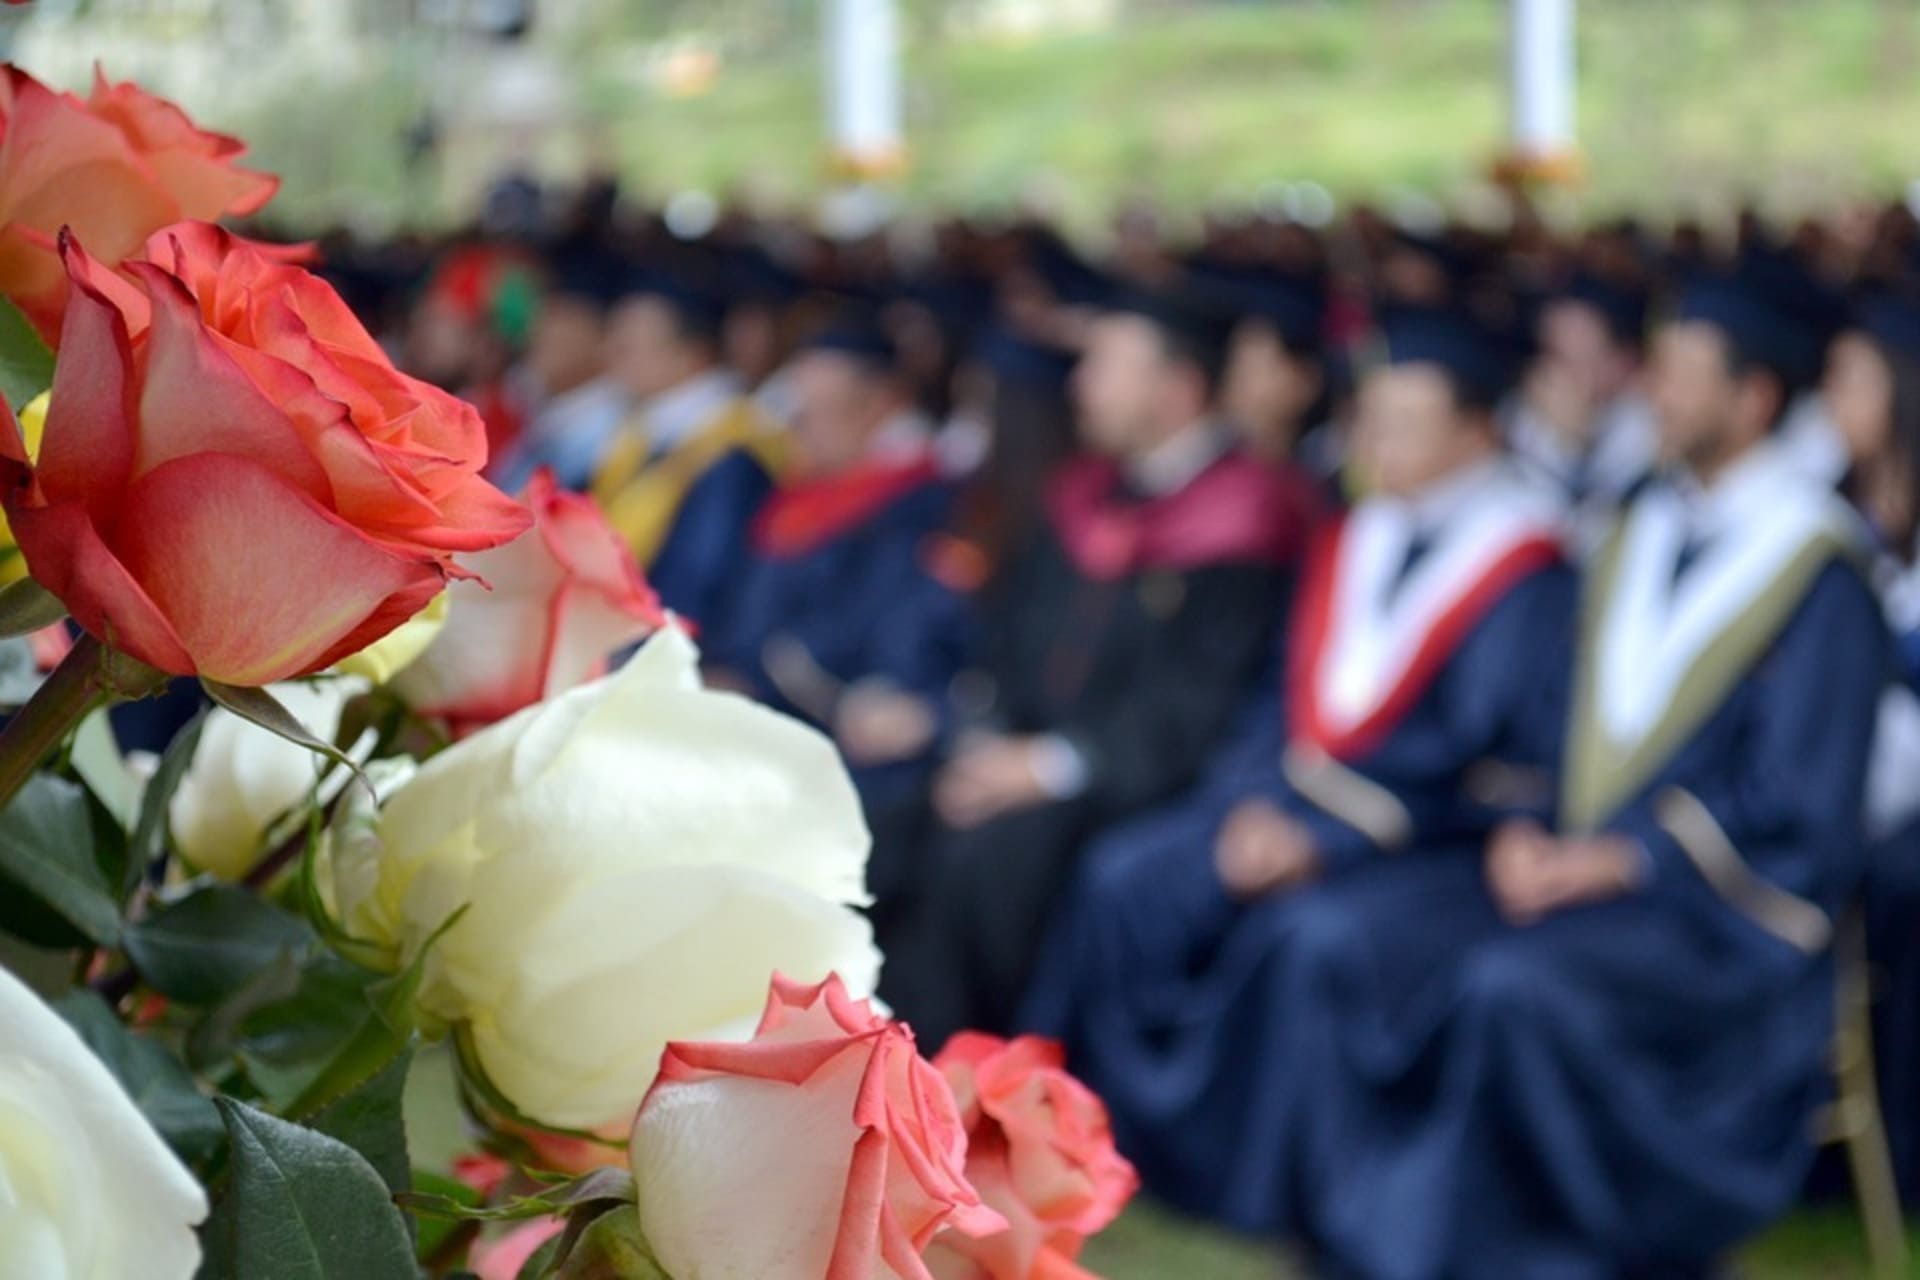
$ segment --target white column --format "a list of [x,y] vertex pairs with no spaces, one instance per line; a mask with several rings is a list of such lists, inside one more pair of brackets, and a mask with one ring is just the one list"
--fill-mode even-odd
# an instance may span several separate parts
[[835,163],[851,176],[876,176],[897,169],[903,158],[898,26],[893,0],[825,0],[824,37],[828,133]]
[[1510,86],[1510,149],[1515,158],[1523,161],[1570,157],[1576,150],[1575,123],[1575,0],[1510,0],[1509,82]]

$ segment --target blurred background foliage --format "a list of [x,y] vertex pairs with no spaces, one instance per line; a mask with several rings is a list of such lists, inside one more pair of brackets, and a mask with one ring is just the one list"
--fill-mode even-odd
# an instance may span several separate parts
[[[261,165],[286,175],[278,214],[302,228],[349,220],[370,230],[447,224],[468,214],[489,176],[516,166],[565,182],[595,165],[615,169],[634,191],[660,198],[688,188],[780,205],[805,203],[826,185],[816,3],[800,0],[38,0],[0,28],[21,63],[59,84],[82,85],[95,61],[180,99],[206,122],[247,136]],[[911,208],[980,211],[1029,202],[1088,226],[1134,195],[1152,196],[1173,214],[1290,200],[1286,183],[1313,181],[1340,198],[1436,199],[1469,211],[1492,196],[1483,178],[1504,132],[1504,5],[1497,0],[902,0],[911,166],[899,193]],[[1920,16],[1907,0],[1581,0],[1579,127],[1588,174],[1562,212],[1714,216],[1743,201],[1778,215],[1830,208],[1856,195],[1897,192],[1920,173]]]

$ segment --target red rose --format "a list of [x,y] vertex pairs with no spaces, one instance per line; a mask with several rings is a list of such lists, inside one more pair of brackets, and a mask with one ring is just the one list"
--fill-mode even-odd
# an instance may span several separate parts
[[1007,1231],[975,1239],[948,1232],[937,1239],[928,1259],[941,1280],[1064,1280],[1088,1275],[1073,1264],[1085,1239],[1110,1225],[1133,1196],[1139,1184],[1135,1170],[1114,1148],[1106,1110],[1100,1099],[1065,1071],[1059,1044],[1028,1035],[1009,1042],[973,1032],[955,1036],[935,1060],[952,1088],[969,1132],[967,1175],[987,1205],[1008,1220]]
[[279,179],[234,164],[246,147],[237,139],[199,129],[177,106],[130,83],[110,84],[98,70],[90,99],[53,90],[11,65],[0,67],[0,291],[21,307],[51,343],[58,340],[67,283],[55,238],[68,227],[98,260],[111,267],[136,254],[151,234],[176,222],[252,214],[264,206],[277,189]]
[[534,515],[535,527],[508,544],[469,558],[468,567],[487,582],[455,584],[446,624],[425,652],[395,678],[391,686],[419,712],[448,719],[458,731],[483,726],[603,673],[608,655],[665,624],[665,615],[625,545],[590,498],[562,490],[544,469],[533,477],[521,498]]
[[107,271],[71,239],[62,246],[72,289],[41,448],[32,462],[17,430],[0,430],[0,498],[30,570],[86,630],[110,646],[166,672],[257,686],[312,672],[377,640],[423,607],[458,571],[451,555],[500,545],[529,526],[528,512],[478,477],[485,460],[484,431],[470,406],[396,371],[330,285],[208,224],[187,223],[160,232],[123,277]]
[[850,999],[836,976],[818,987],[802,987],[778,978],[755,1039],[745,1044],[671,1044],[637,1119],[631,1147],[643,1231],[666,1275],[722,1280],[931,1280],[920,1255],[937,1231],[997,1231],[1003,1226],[964,1178],[965,1138],[951,1093],[939,1072],[918,1055],[910,1031]]

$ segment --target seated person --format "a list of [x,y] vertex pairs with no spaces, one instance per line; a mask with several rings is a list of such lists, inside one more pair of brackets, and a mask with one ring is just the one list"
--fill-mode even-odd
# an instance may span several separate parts
[[964,1026],[1003,1031],[1011,1022],[1047,917],[1088,832],[1188,787],[1262,662],[1301,542],[1309,500],[1294,477],[1240,454],[1213,409],[1228,325],[1211,311],[1168,297],[1141,296],[1114,303],[1094,324],[1074,383],[1086,455],[1064,464],[1047,493],[1047,519],[983,589],[980,605],[984,645],[979,669],[960,681],[955,715],[969,721],[920,804],[876,822],[875,882],[900,885],[908,901],[880,901],[876,923],[889,956],[885,991],[930,1049]]
[[608,255],[583,252],[561,257],[537,305],[525,358],[516,372],[520,387],[530,401],[528,423],[513,447],[489,461],[489,474],[504,491],[518,494],[541,466],[550,467],[563,487],[585,490],[601,455],[632,406],[626,389],[605,370],[607,310],[621,289],[623,266]]
[[1856,565],[1858,517],[1778,447],[1776,432],[1813,336],[1754,281],[1704,279],[1691,287],[1655,344],[1650,387],[1671,477],[1643,491],[1592,564],[1567,706],[1554,825],[1517,821],[1495,832],[1481,865],[1453,864],[1416,900],[1348,892],[1289,959],[1306,971],[1292,991],[1319,1028],[1295,1065],[1314,1081],[1311,1220],[1339,1275],[1507,1279],[1710,1274],[1722,1253],[1790,1207],[1813,1157],[1815,1108],[1831,1093],[1835,924],[1857,895],[1863,870],[1862,795],[1875,710],[1890,659],[1879,607]]
[[1851,322],[1830,347],[1821,391],[1825,409],[1847,449],[1849,462],[1842,488],[1874,533],[1877,544],[1874,581],[1897,643],[1897,678],[1882,692],[1867,791],[1869,953],[1876,972],[1874,1044],[1884,1119],[1903,1198],[1911,1205],[1920,1197],[1920,946],[1913,923],[1920,918],[1920,304],[1889,292],[1861,298]]
[[715,614],[746,563],[746,528],[775,482],[782,441],[718,357],[724,311],[718,300],[680,283],[639,276],[612,311],[608,328],[608,371],[637,405],[613,436],[597,466],[591,490],[669,608],[701,626]]
[[1646,298],[1583,275],[1546,299],[1534,326],[1538,350],[1508,415],[1509,443],[1516,457],[1543,479],[1561,488],[1574,508],[1575,531],[1583,551],[1603,538],[1620,506],[1653,469],[1657,450],[1651,412],[1639,384],[1646,315]]
[[926,568],[930,543],[951,516],[952,490],[937,470],[930,427],[907,402],[893,346],[877,328],[849,323],[829,330],[804,347],[789,369],[796,405],[791,438],[793,475],[763,507],[751,526],[747,559],[727,606],[701,638],[711,678],[813,721],[836,737],[864,794],[892,791],[923,776],[950,682],[965,657],[966,605]]
[[1574,586],[1563,563],[1561,498],[1502,456],[1493,410],[1513,368],[1500,346],[1459,317],[1416,314],[1390,318],[1384,334],[1387,360],[1362,381],[1354,445],[1370,493],[1321,543],[1294,609],[1284,712],[1277,690],[1260,693],[1199,789],[1173,804],[1112,830],[1091,848],[1026,1003],[1025,1022],[1066,1042],[1073,1066],[1108,1102],[1120,1141],[1153,1191],[1181,1207],[1260,1234],[1289,1231],[1311,1077],[1295,1068],[1292,1038],[1311,1029],[1288,1002],[1285,937],[1313,924],[1321,882],[1363,877],[1417,893],[1421,860],[1473,858],[1496,817],[1493,806],[1530,776],[1543,787],[1545,756],[1533,718],[1570,644]]

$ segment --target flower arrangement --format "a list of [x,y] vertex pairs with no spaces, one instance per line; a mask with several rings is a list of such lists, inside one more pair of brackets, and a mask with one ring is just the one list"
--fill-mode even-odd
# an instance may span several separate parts
[[[51,667],[11,697],[0,753],[0,1276],[388,1280],[471,1272],[489,1280],[608,1277],[678,1280],[1025,1280],[1077,1276],[1080,1244],[1115,1217],[1136,1186],[1099,1106],[1044,1042],[963,1036],[934,1062],[868,1001],[882,964],[862,912],[868,837],[851,780],[829,741],[794,720],[701,685],[695,645],[662,610],[596,507],[540,475],[517,497],[484,481],[485,433],[472,407],[399,371],[299,251],[247,241],[210,220],[260,209],[275,181],[238,165],[242,143],[198,128],[176,106],[102,76],[84,100],[7,67],[0,88],[0,497],[6,520],[0,631]],[[458,1171],[414,1169],[401,1104],[417,1051],[447,1042],[478,1150]],[[121,757],[103,710],[196,680],[208,703],[145,771]]]

